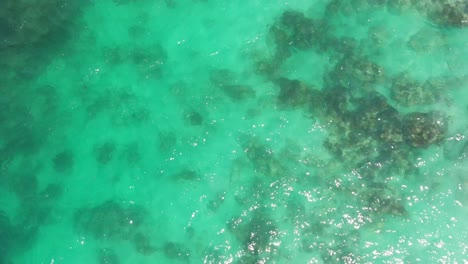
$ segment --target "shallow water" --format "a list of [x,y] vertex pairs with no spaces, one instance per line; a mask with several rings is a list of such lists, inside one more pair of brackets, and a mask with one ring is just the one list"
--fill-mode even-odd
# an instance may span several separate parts
[[328,0],[304,1],[245,1],[241,5],[227,1],[195,0],[136,1],[130,0],[84,1],[80,6],[63,0],[8,2],[0,4],[1,105],[0,118],[0,263],[467,263],[468,237],[467,220],[468,186],[468,86],[467,9],[462,2],[415,3],[400,1],[352,1],[348,4]]

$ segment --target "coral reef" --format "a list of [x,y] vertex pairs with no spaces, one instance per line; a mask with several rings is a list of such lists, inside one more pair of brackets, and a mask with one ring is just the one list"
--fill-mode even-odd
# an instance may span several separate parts
[[445,138],[447,131],[447,121],[445,115],[439,112],[432,112],[426,113],[414,112],[416,113],[407,114],[404,118],[403,122],[403,127],[404,137],[407,143],[412,146],[418,148],[425,148],[430,146],[430,145],[439,143]]

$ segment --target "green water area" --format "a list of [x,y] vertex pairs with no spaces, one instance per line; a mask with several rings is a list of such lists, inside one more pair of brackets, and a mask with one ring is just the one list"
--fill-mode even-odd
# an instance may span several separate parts
[[460,0],[262,0],[240,1],[214,0],[4,0],[0,2],[0,264],[80,264],[221,263],[226,264],[311,263],[468,263],[468,2]]

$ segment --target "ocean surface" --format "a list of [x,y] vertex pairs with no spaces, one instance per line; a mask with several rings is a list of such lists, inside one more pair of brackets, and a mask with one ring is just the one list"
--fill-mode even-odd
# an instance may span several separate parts
[[466,1],[360,0],[254,0],[250,1],[180,0],[5,0],[0,2],[0,264],[45,263],[49,264],[192,263],[468,263],[468,5]]

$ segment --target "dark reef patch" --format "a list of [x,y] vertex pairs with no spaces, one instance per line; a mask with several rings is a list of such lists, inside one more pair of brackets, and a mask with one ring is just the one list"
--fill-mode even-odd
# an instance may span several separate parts
[[73,169],[74,161],[74,155],[72,151],[68,149],[66,149],[56,154],[53,159],[53,167],[56,172],[61,173],[69,173]]

